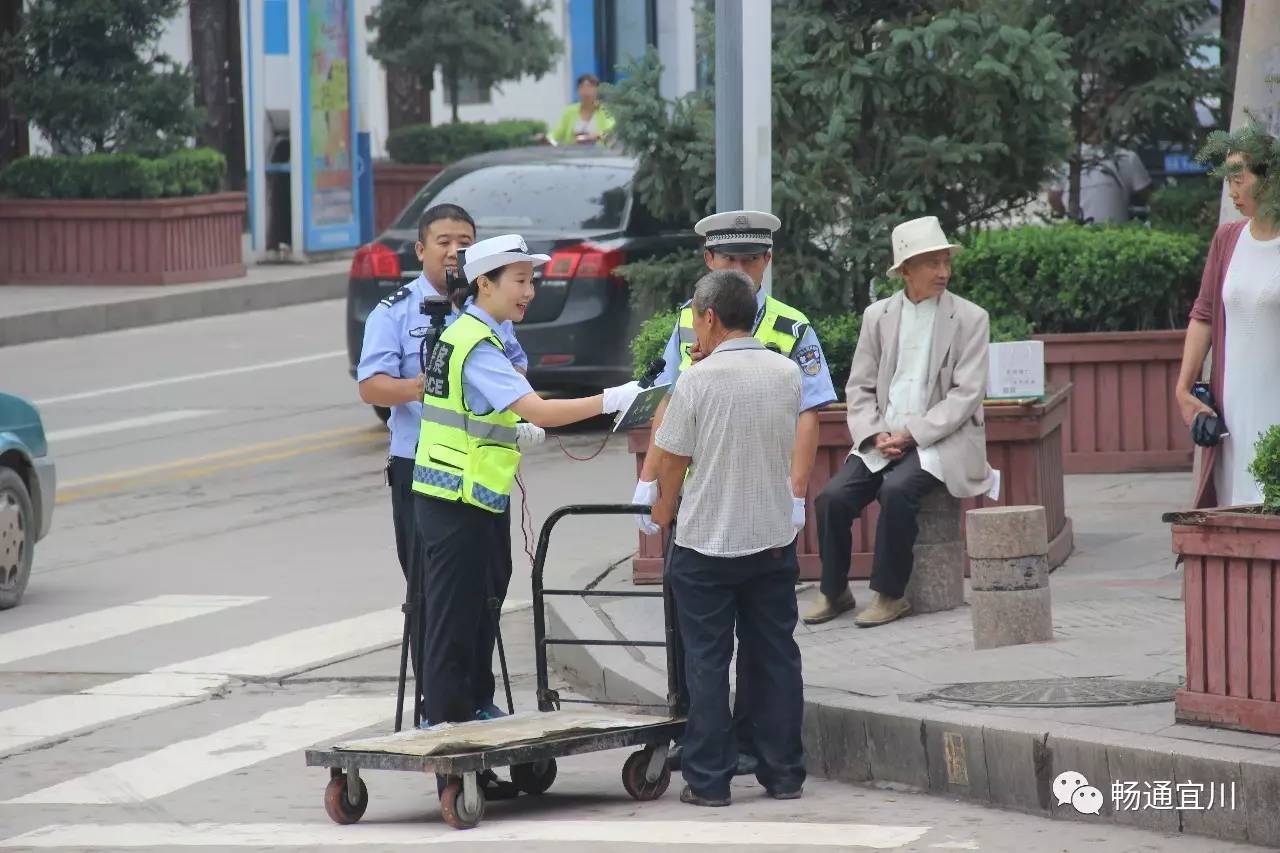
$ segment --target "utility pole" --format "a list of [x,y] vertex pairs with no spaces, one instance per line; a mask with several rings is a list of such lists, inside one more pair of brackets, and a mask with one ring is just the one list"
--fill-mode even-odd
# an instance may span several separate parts
[[[748,209],[772,212],[771,181],[772,132],[771,107],[771,0],[716,0],[715,10],[716,210]],[[771,292],[771,269],[762,283],[766,293]]]

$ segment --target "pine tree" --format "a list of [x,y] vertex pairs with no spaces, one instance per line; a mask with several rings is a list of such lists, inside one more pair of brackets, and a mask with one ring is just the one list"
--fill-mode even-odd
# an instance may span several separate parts
[[179,148],[199,129],[200,115],[193,105],[193,81],[188,71],[154,48],[165,24],[180,8],[182,0],[33,0],[24,12],[21,30],[4,44],[6,58],[17,76],[7,92],[16,112],[23,113],[49,138],[55,152],[73,154],[122,151],[154,156]]
[[552,8],[549,0],[384,0],[367,20],[376,37],[370,45],[371,54],[384,63],[410,70],[418,75],[426,89],[432,87],[436,68],[440,68],[452,110],[452,121],[458,122],[458,93],[462,80],[474,80],[483,89],[528,75],[539,79],[551,69],[563,46],[543,17]]

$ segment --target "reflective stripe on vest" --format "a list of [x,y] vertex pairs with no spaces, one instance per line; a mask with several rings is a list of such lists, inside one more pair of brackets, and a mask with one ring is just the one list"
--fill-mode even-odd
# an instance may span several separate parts
[[[772,297],[767,295],[759,321],[752,335],[763,345],[790,357],[799,342],[810,328],[809,321],[803,313]],[[691,304],[687,303],[679,313],[678,334],[680,353],[679,371],[683,373],[692,363],[690,351],[696,340],[692,325],[693,314]]]
[[516,444],[518,436],[515,428],[476,419],[470,415],[432,406],[424,407],[422,420],[463,430],[471,437],[488,441],[507,444]]
[[492,344],[502,350],[502,343],[490,327],[473,315],[465,313],[442,333],[428,360],[422,416],[412,487],[416,493],[444,500],[462,502],[497,514],[506,510],[520,457],[516,429],[519,417],[509,411],[478,414],[467,410],[463,386],[463,368],[467,359],[477,346]]

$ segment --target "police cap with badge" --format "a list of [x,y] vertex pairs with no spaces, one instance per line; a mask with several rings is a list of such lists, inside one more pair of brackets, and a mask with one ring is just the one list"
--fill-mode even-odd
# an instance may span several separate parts
[[756,255],[770,252],[773,247],[773,234],[780,226],[780,220],[774,215],[761,211],[739,210],[714,214],[701,219],[695,226],[695,232],[705,239],[704,248],[710,251],[726,255]]

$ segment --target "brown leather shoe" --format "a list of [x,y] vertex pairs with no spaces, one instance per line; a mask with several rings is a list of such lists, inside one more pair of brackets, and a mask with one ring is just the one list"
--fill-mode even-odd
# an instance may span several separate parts
[[911,606],[905,597],[896,599],[877,592],[871,605],[855,617],[855,624],[859,627],[873,627],[886,624],[907,615],[911,612]]
[[803,623],[812,625],[824,623],[833,619],[842,613],[852,610],[856,607],[856,602],[848,586],[834,599],[828,598],[825,594],[820,594],[817,605],[803,616]]

